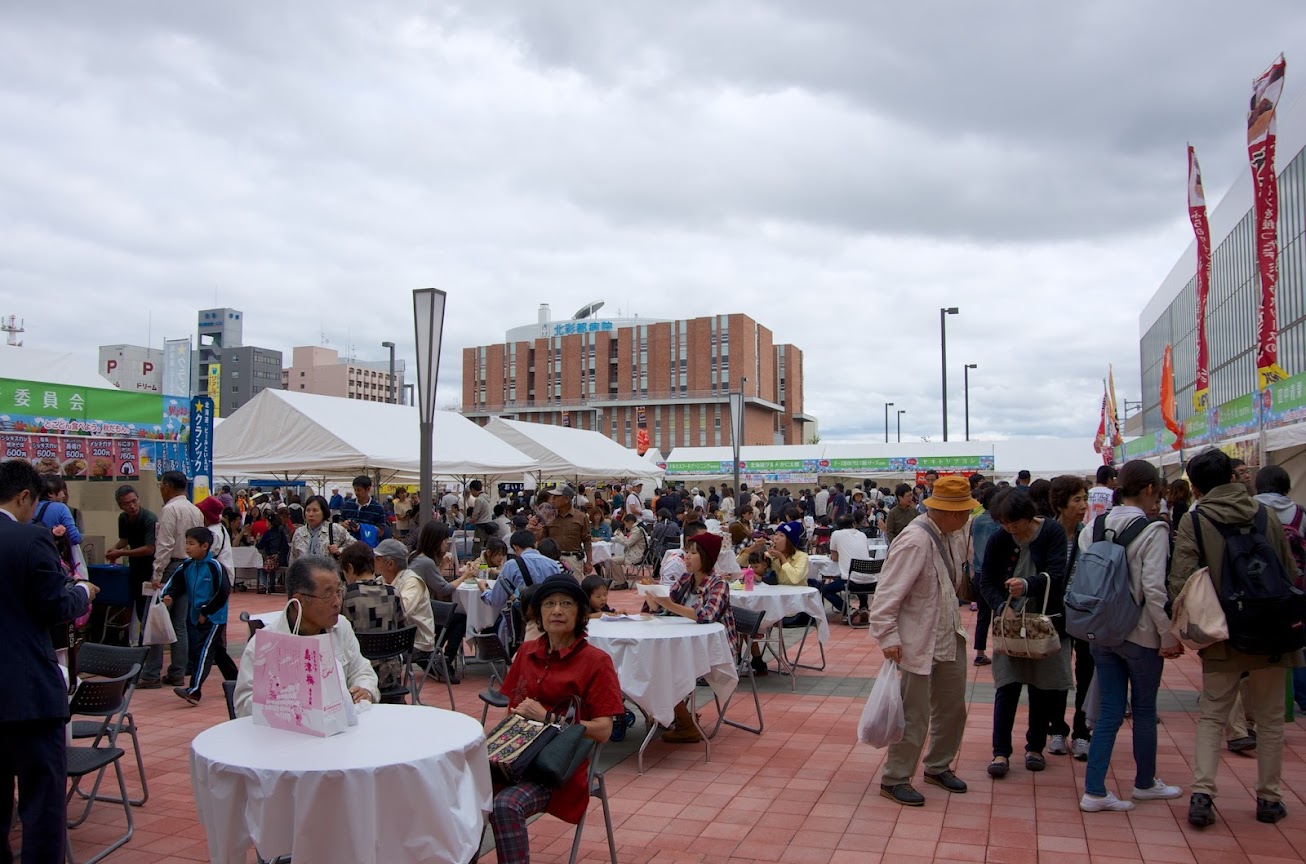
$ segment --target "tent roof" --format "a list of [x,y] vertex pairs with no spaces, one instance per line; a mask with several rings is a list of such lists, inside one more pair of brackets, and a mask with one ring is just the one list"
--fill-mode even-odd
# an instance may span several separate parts
[[33,381],[77,387],[86,387],[113,390],[117,389],[111,382],[99,375],[94,364],[74,354],[33,348],[11,346],[0,343],[0,378]]
[[539,471],[544,477],[575,478],[581,480],[627,479],[636,477],[659,478],[665,473],[657,466],[598,432],[539,423],[506,420],[496,417],[486,426],[486,430],[537,461]]
[[[267,388],[227,418],[215,431],[214,474],[221,476],[281,474],[346,478],[378,469],[398,481],[419,480],[419,416],[417,407],[368,402]],[[455,412],[437,411],[434,418],[433,474],[441,478],[524,473],[536,469],[536,462]]]

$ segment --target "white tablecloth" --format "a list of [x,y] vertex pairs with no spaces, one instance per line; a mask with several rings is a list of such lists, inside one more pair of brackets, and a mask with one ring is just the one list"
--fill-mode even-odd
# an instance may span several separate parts
[[759,582],[752,592],[732,590],[730,596],[732,606],[752,611],[764,611],[763,627],[768,628],[779,623],[783,618],[805,612],[817,622],[819,642],[826,643],[830,637],[830,630],[820,594],[816,589],[809,586],[774,586]]
[[869,544],[872,560],[883,560],[887,557],[888,544],[882,540],[871,540]]
[[253,546],[232,547],[233,561],[234,567],[239,568],[245,568],[262,569],[263,565],[263,559],[261,554],[257,548]]
[[198,734],[191,746],[191,778],[197,808],[207,836],[210,860],[222,864],[244,864],[251,841],[265,859],[292,853],[295,861],[404,862],[442,862],[465,864],[479,848],[484,814],[491,809],[492,790],[483,731],[473,717],[428,707],[379,704],[360,714],[360,724],[339,735],[324,739],[253,725],[250,717],[224,723]]
[[492,630],[500,612],[480,600],[480,592],[476,584],[467,582],[459,586],[455,593],[456,601],[467,616],[469,631],[487,632]]
[[812,554],[808,556],[809,564],[809,578],[816,578],[827,577],[834,578],[841,576],[840,565],[827,555]]
[[722,623],[700,624],[678,616],[644,621],[589,621],[588,642],[611,655],[623,692],[659,723],[667,727],[673,723],[675,705],[692,692],[699,677],[703,677],[723,704],[734,691],[738,683],[738,672],[733,659],[730,640]]
[[592,564],[598,564],[612,560],[613,556],[618,552],[618,547],[613,543],[608,541],[594,540],[591,542]]

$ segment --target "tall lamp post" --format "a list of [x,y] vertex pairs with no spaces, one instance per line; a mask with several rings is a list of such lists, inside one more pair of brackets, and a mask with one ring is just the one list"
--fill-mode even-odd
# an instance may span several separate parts
[[389,377],[387,393],[387,402],[391,404],[396,403],[395,373],[395,354],[396,346],[394,342],[388,341],[383,341],[382,346],[389,349]]
[[733,461],[732,465],[733,493],[736,499],[736,513],[739,507],[740,485],[740,472],[739,468],[740,452],[744,430],[744,412],[745,400],[744,385],[747,379],[741,379],[740,389],[729,394],[729,402]]
[[965,434],[965,440],[969,442],[969,385],[968,378],[969,370],[977,368],[977,364],[964,364],[964,386]]
[[447,293],[436,289],[418,289],[413,291],[417,365],[420,439],[419,443],[420,497],[419,524],[424,525],[433,518],[433,419],[435,410],[439,361]]
[[948,439],[948,409],[947,386],[946,337],[946,316],[959,314],[958,307],[940,307],[941,358],[942,386],[942,417],[943,439],[945,443]]
[[897,410],[897,439],[898,443],[901,443],[901,416],[907,412],[906,408]]
[[884,405],[884,415],[885,421],[884,425],[885,433],[885,443],[889,443],[889,408],[896,403],[891,402],[886,402]]

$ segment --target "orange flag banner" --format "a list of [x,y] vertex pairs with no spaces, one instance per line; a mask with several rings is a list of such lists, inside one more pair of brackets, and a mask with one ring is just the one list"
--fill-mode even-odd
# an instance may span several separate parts
[[1171,345],[1167,344],[1164,351],[1160,387],[1160,409],[1164,424],[1175,437],[1176,441],[1171,447],[1175,450],[1183,450],[1183,427],[1176,419],[1176,400],[1174,382],[1172,350]]

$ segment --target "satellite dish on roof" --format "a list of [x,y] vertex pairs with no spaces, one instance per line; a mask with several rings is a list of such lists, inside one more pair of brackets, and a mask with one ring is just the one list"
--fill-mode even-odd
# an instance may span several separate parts
[[594,316],[600,308],[604,306],[604,301],[601,300],[592,302],[583,307],[573,315],[573,319],[582,319]]

